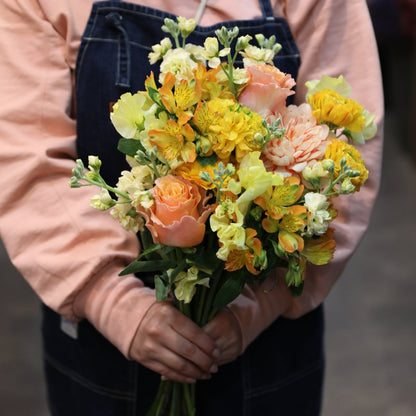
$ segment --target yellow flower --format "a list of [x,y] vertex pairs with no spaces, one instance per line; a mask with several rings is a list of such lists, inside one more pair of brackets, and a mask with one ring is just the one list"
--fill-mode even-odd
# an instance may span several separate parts
[[325,89],[331,90],[347,98],[351,93],[351,87],[342,75],[337,78],[326,76],[328,75],[323,75],[320,80],[311,80],[305,83],[308,89],[308,95],[312,95],[316,93]]
[[[291,214],[298,214],[298,205],[294,205],[302,195],[304,187],[300,183],[299,177],[285,177],[282,183],[274,187],[272,191],[266,194],[264,194],[255,200],[255,203],[263,208],[268,216],[276,220],[280,220],[284,215]],[[302,211],[306,213],[306,210]]]
[[173,160],[176,158],[181,157],[186,162],[193,163],[196,159],[196,150],[194,141],[195,135],[192,127],[188,124],[181,125],[180,123],[171,119],[166,122],[164,129],[153,129],[149,131],[149,141],[153,146],[157,146],[158,150],[162,152],[163,156],[168,160]]
[[90,205],[91,206],[96,209],[101,210],[106,210],[111,207],[114,206],[115,203],[107,190],[103,188],[100,193],[101,194],[95,195],[91,198]]
[[210,226],[212,231],[216,232],[219,240],[220,248],[216,254],[219,259],[226,261],[229,255],[232,250],[244,250],[248,248],[245,243],[246,239],[246,233],[243,225],[244,217],[236,203],[227,198],[219,205],[217,207],[215,211],[210,217]]
[[313,107],[313,115],[321,122],[329,123],[338,127],[343,127],[348,129],[353,132],[360,132],[364,129],[366,121],[365,117],[363,114],[363,107],[356,101],[345,97],[333,91],[325,89],[308,96],[308,103]]
[[305,241],[305,245],[301,255],[307,259],[311,263],[316,265],[320,265],[327,264],[333,257],[335,249],[336,244],[333,238],[334,229],[328,228],[327,232],[323,235],[318,238],[308,239]]
[[[190,303],[192,299],[196,292],[196,285],[201,285],[209,288],[209,278],[198,278],[199,270],[193,265],[187,272],[183,271],[180,272],[175,279],[174,284],[175,284],[175,288],[174,292],[177,299],[186,303]],[[172,271],[169,269],[168,274]]]
[[[237,195],[240,195],[237,201],[240,210],[244,213],[248,207],[249,203],[266,192],[268,188],[282,184],[283,180],[282,176],[271,172],[267,172],[262,161],[260,159],[260,152],[253,152],[246,155],[241,162],[237,174],[239,179],[239,183],[235,179],[231,179],[226,189]],[[244,189],[243,193],[240,192]]]
[[161,59],[166,52],[172,48],[172,43],[170,39],[170,38],[165,37],[160,43],[152,46],[152,52],[150,52],[148,56],[150,64],[154,64],[160,59]]
[[341,159],[345,156],[347,163],[352,169],[360,172],[359,176],[351,178],[351,182],[356,188],[357,192],[366,181],[368,177],[368,171],[365,167],[364,162],[359,151],[354,146],[349,144],[342,140],[335,139],[331,139],[325,153],[325,158],[333,160],[335,164],[334,173],[334,178],[337,178],[341,170]]
[[186,36],[190,34],[195,28],[197,24],[197,22],[193,19],[187,19],[181,16],[177,17],[178,24],[178,28],[181,30],[182,34]]
[[291,253],[297,251],[301,252],[303,250],[304,246],[304,241],[302,237],[295,233],[284,230],[281,230],[278,235],[278,239],[281,246],[286,252]]
[[134,212],[132,205],[128,203],[121,203],[114,206],[110,212],[111,216],[115,219],[119,221],[122,227],[128,231],[132,231],[136,233],[144,230],[144,219],[139,215],[132,216],[132,212]]
[[244,156],[252,151],[261,150],[262,143],[257,142],[253,137],[258,133],[266,137],[266,130],[262,123],[260,115],[239,104],[232,99],[228,98],[215,98],[203,104],[197,106],[194,116],[193,121],[200,132],[210,140],[213,151],[217,154],[220,159],[228,159],[234,150],[237,161],[240,162]]
[[[203,167],[196,161],[192,163],[184,163],[174,170],[174,174],[180,176],[189,180],[195,183],[199,186],[207,190],[211,189],[215,189],[215,185],[213,183],[202,180],[199,175],[200,171],[208,172],[212,178],[214,175],[214,170],[218,168],[218,162],[214,165],[207,165]],[[228,183],[229,179],[225,179],[224,186]]]
[[145,120],[148,115],[155,112],[156,108],[154,107],[150,107],[147,97],[144,92],[140,92],[133,95],[130,93],[124,93],[113,106],[112,111],[110,114],[110,118],[115,128],[120,135],[125,138],[134,138],[138,132],[144,129],[145,125]]
[[159,90],[161,103],[170,114],[174,114],[178,119],[178,123],[184,124],[193,116],[192,108],[199,100],[201,95],[200,90],[200,85],[194,81],[181,80],[174,90],[173,89],[176,83],[176,79],[174,75],[170,73],[167,73],[162,86]]

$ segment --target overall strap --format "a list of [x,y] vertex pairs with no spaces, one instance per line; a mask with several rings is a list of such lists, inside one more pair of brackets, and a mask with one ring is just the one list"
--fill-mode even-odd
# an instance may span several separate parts
[[263,15],[263,17],[267,19],[268,20],[274,19],[273,9],[272,8],[270,0],[259,0],[259,2]]

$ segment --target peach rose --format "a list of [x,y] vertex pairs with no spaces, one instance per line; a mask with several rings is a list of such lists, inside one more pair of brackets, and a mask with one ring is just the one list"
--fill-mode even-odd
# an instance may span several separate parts
[[295,85],[294,79],[288,74],[282,72],[274,66],[266,64],[261,64],[254,66],[247,67],[247,71],[250,76],[250,80],[248,84],[239,96],[239,102],[254,111],[258,113],[264,118],[271,114],[275,114],[285,107],[287,97],[295,93],[291,88]]
[[205,232],[205,223],[212,211],[212,207],[208,205],[204,190],[200,189],[197,185],[184,178],[168,175],[156,180],[155,185],[151,192],[154,198],[154,204],[145,214],[147,228],[151,231],[154,243],[160,243],[171,246],[180,247],[191,247],[197,245],[202,242]]

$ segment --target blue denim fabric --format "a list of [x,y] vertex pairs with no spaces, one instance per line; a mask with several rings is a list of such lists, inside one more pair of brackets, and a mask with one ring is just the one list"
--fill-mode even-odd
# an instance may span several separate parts
[[[89,154],[99,155],[103,162],[102,174],[110,184],[116,183],[119,172],[127,166],[123,155],[116,150],[118,137],[109,119],[109,107],[124,92],[133,92],[143,89],[145,77],[153,70],[157,79],[157,67],[149,64],[147,56],[153,44],[160,42],[166,35],[160,28],[165,17],[175,17],[167,13],[143,6],[117,1],[95,2],[80,47],[76,70],[77,138],[78,155],[86,162]],[[324,363],[323,354],[323,312],[321,307],[301,318],[293,321],[280,318],[258,337],[238,360],[221,368],[209,381],[198,382],[202,387],[197,390],[198,416],[265,416],[272,415],[317,416],[320,410]],[[50,409],[53,416],[144,416],[153,399],[161,377],[137,363],[128,360],[85,320],[78,325],[78,338],[74,339],[60,330],[60,317],[44,305],[43,318],[44,361]],[[269,0],[260,0],[264,16],[250,21],[233,21],[207,27],[198,27],[189,38],[190,42],[201,44],[206,36],[213,36],[215,30],[224,25],[228,27],[239,26],[241,35],[263,33],[267,38],[274,34],[283,48],[274,60],[278,68],[296,77],[300,63],[299,53],[286,21],[273,16]]]

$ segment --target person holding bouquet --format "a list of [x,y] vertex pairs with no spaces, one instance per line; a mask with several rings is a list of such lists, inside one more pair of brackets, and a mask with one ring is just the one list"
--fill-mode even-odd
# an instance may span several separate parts
[[[0,206],[0,232],[10,258],[42,300],[44,357],[49,404],[52,415],[145,415],[152,403],[160,378],[193,384],[198,380],[197,415],[273,415],[277,414],[318,415],[321,407],[324,364],[323,345],[323,302],[366,230],[378,188],[381,161],[383,101],[377,51],[365,1],[321,0],[256,0],[209,2],[157,0],[84,2],[73,0],[3,0],[0,9],[0,87],[3,100],[0,107],[1,175],[3,194]],[[275,36],[282,48],[275,58],[275,67],[296,79],[296,95],[290,95],[287,101],[299,104],[305,101],[305,82],[325,75],[335,77],[342,75],[351,83],[355,97],[377,118],[378,134],[361,151],[371,175],[361,191],[336,203],[338,216],[335,222],[337,247],[334,259],[328,265],[308,267],[302,295],[294,298],[286,286],[282,269],[259,285],[245,286],[242,293],[201,328],[176,309],[169,300],[156,301],[152,275],[119,274],[140,252],[141,246],[137,236],[124,230],[107,215],[99,215],[88,207],[92,194],[89,187],[73,192],[67,184],[76,158],[86,159],[90,154],[98,154],[103,163],[101,173],[108,183],[115,183],[125,164],[124,155],[115,152],[118,135],[110,121],[110,110],[123,93],[142,90],[147,76],[156,68],[147,60],[151,47],[166,37],[161,29],[164,18],[198,18],[198,26],[192,34],[192,43],[200,44],[222,26],[239,28],[243,35]]]

